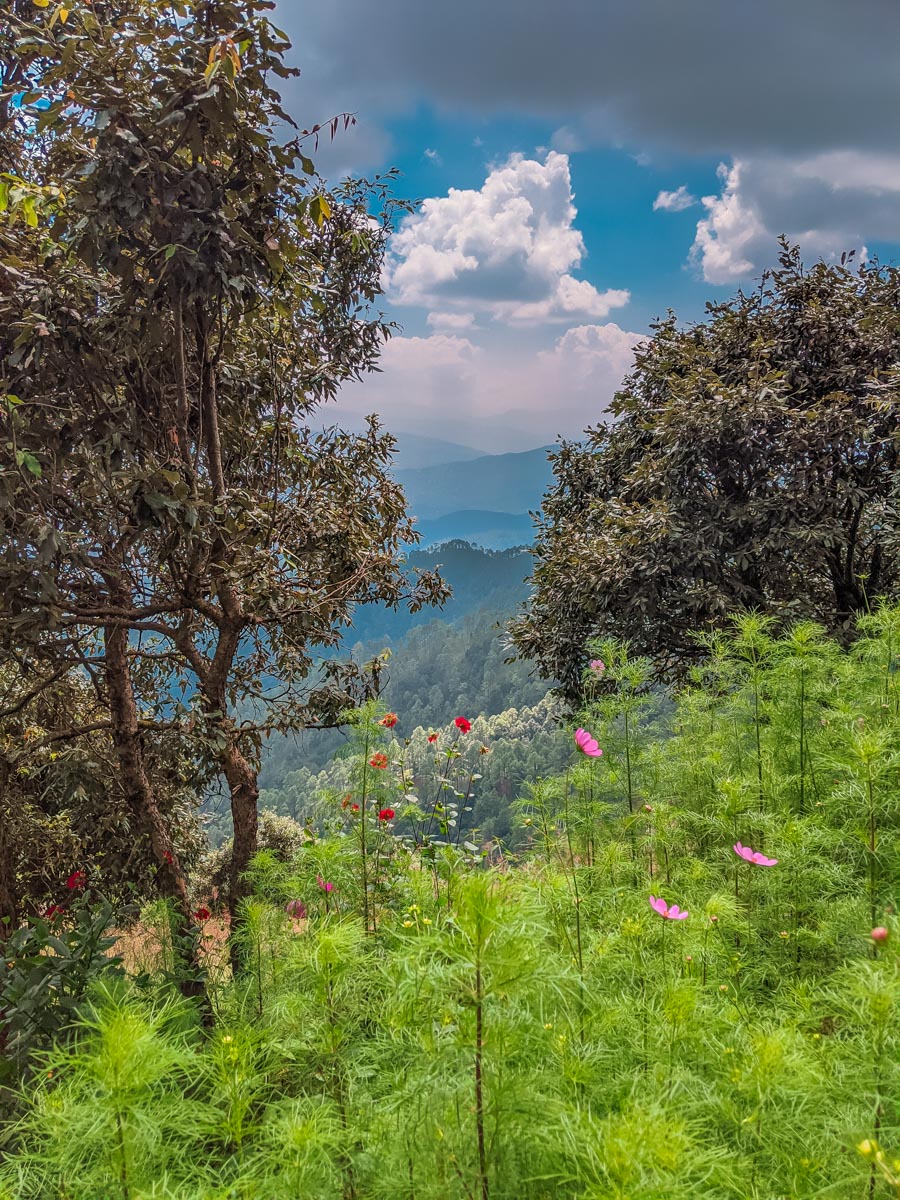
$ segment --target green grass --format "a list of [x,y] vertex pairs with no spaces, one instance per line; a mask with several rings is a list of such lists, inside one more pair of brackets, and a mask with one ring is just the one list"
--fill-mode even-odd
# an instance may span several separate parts
[[[14,1200],[364,1198],[374,1200],[516,1200],[563,1197],[603,1200],[866,1200],[900,1194],[891,1151],[900,1151],[900,926],[895,915],[900,867],[900,610],[885,609],[864,620],[852,650],[842,650],[806,624],[778,637],[761,617],[747,617],[709,643],[709,659],[678,697],[662,696],[623,646],[591,647],[593,698],[578,720],[605,749],[599,760],[576,756],[565,776],[534,781],[516,807],[527,849],[513,861],[485,851],[463,825],[480,748],[458,731],[445,736],[428,762],[412,763],[372,707],[354,718],[360,745],[351,794],[361,813],[336,796],[317,837],[286,864],[260,854],[242,929],[244,974],[210,979],[216,1027],[206,1030],[162,976],[98,984],[78,1026],[31,1067],[7,1139],[0,1180]],[[689,911],[686,920],[666,920],[649,905],[651,894]],[[737,841],[778,861],[758,866],[733,853]],[[309,919],[292,924],[283,906],[302,898]],[[367,765],[377,751],[388,755],[385,769]]]

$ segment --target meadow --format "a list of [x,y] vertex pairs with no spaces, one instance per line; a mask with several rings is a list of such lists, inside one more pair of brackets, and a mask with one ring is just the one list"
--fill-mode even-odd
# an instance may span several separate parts
[[[28,974],[10,959],[2,996],[14,1025],[15,1076],[7,1082],[0,1193],[4,1200],[285,1200],[289,1197],[402,1200],[588,1197],[598,1200],[866,1200],[900,1194],[900,969],[897,907],[900,851],[900,607],[884,607],[861,619],[855,640],[844,648],[807,622],[780,632],[763,616],[746,616],[705,639],[705,658],[677,693],[654,687],[648,664],[617,643],[594,644],[584,665],[586,704],[572,725],[571,762],[564,774],[532,781],[515,804],[518,850],[482,841],[468,822],[488,753],[464,714],[420,745],[398,736],[404,718],[372,703],[352,715],[355,742],[348,791],[319,797],[301,846],[289,860],[270,849],[255,856],[231,970],[213,897],[198,895],[198,934],[207,940],[206,1007],[178,992],[179,955],[162,902],[143,912],[147,954],[117,959],[134,931],[109,948],[102,900],[90,877],[72,878],[70,905],[30,926],[32,966],[36,939],[81,975],[77,989],[60,977],[45,995],[41,1029],[27,1016]],[[55,1029],[44,1020],[55,1004],[62,1014]]]

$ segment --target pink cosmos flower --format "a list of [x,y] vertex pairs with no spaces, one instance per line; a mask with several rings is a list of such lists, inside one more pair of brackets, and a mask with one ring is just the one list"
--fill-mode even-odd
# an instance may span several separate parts
[[580,728],[575,731],[574,738],[576,744],[579,750],[587,756],[596,758],[602,756],[603,751],[600,748],[595,738],[585,729]]
[[872,940],[878,943],[887,941],[889,936],[889,930],[883,926],[872,928],[871,935]]
[[664,918],[671,920],[685,920],[690,914],[686,911],[681,911],[677,904],[668,906],[664,900],[650,895],[649,900],[651,908]]
[[296,920],[305,919],[307,915],[307,911],[305,903],[302,900],[296,899],[288,902],[285,906],[285,911],[291,918]]
[[333,882],[325,881],[323,877],[320,874],[317,878],[317,883],[320,889],[327,893],[333,892],[335,886]]
[[601,660],[597,659],[591,661],[589,665],[592,672],[598,676],[603,674],[606,668],[604,662]]
[[740,842],[734,844],[733,849],[738,856],[755,865],[770,867],[776,865],[779,860],[767,857],[760,852],[753,851],[752,848],[743,846]]

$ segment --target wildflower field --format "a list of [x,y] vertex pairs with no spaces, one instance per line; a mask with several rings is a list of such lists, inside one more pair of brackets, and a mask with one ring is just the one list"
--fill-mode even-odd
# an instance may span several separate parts
[[[863,1200],[900,1194],[900,984],[897,906],[900,859],[900,609],[886,607],[860,621],[859,637],[845,650],[806,623],[777,636],[763,617],[747,616],[708,640],[708,657],[676,695],[652,687],[647,665],[616,644],[596,645],[584,673],[588,704],[573,726],[571,764],[563,776],[534,780],[517,803],[515,848],[482,844],[468,820],[485,754],[468,717],[430,735],[418,761],[403,736],[404,716],[371,706],[354,713],[353,788],[325,798],[291,862],[264,850],[253,860],[252,887],[228,956],[209,953],[204,999],[186,1000],[178,989],[179,954],[160,904],[143,915],[154,930],[153,952],[126,972],[117,959],[96,882],[78,873],[67,880],[70,901],[29,927],[32,970],[38,942],[68,968],[44,994],[46,1014],[77,993],[77,1001],[46,1037],[27,1016],[29,976],[10,959],[3,995],[17,1070],[6,1079],[1,1196],[10,1200],[373,1198],[392,1200],[589,1197],[595,1200],[813,1200]],[[198,935],[221,945],[222,933],[212,898],[198,896]]]

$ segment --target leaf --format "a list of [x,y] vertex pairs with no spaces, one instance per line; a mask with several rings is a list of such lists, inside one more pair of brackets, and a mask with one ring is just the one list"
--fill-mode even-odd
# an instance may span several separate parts
[[310,206],[310,214],[314,222],[320,229],[324,221],[331,217],[331,210],[326,198],[320,194],[312,198]]
[[28,452],[23,450],[16,451],[16,461],[18,466],[23,466],[34,476],[40,478],[42,474],[42,469],[40,463],[33,455]]

